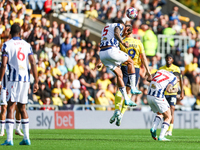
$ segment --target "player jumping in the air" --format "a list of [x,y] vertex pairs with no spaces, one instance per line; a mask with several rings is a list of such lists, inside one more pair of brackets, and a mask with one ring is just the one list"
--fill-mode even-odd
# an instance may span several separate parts
[[[129,55],[132,60],[134,61],[135,73],[136,78],[135,85],[136,86],[139,79],[139,75],[141,63],[143,63],[146,69],[147,74],[148,78],[151,76],[149,69],[148,64],[144,50],[143,44],[142,44],[140,40],[133,38],[132,31],[132,26],[130,25],[125,25],[125,29],[123,35],[126,38],[122,41],[125,43],[128,43],[129,47],[127,48],[120,44],[120,49]],[[117,120],[116,123],[117,126],[120,126],[123,115],[127,108],[127,107],[124,103],[124,101],[123,101],[121,109],[120,108],[121,100],[120,95],[121,94],[117,92],[115,96],[115,111],[113,115],[110,120],[110,123],[112,123],[116,120],[115,119]],[[130,85],[130,81],[128,75],[128,71],[127,73],[128,68],[127,66],[122,64],[121,68],[123,75],[123,79],[128,95],[130,95],[131,88]],[[140,58],[141,56],[141,60]],[[139,92],[138,94],[140,94]]]
[[[105,26],[103,30],[102,29],[101,45],[100,43],[101,50],[99,53],[100,59],[103,64],[108,68],[114,72],[117,78],[117,82],[119,89],[123,96],[125,100],[125,105],[134,106],[136,106],[136,104],[130,100],[130,99],[127,94],[125,86],[123,81],[123,77],[122,72],[120,66],[123,63],[128,66],[128,72],[130,81],[131,91],[132,94],[137,94],[142,92],[138,90],[137,89],[135,85],[135,72],[134,63],[132,59],[125,53],[123,51],[119,50],[119,43],[120,43],[126,47],[128,47],[128,44],[122,41],[121,36],[125,26],[122,20],[119,20],[118,23],[108,24],[110,25]],[[102,65],[98,65],[98,67],[100,66]]]

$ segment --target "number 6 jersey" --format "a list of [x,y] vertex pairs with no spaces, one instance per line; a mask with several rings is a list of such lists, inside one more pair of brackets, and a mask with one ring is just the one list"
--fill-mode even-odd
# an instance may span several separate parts
[[158,71],[157,71],[155,75],[150,84],[148,92],[148,95],[154,96],[160,98],[164,98],[164,92],[166,89],[166,88],[168,85],[169,84],[175,85],[177,83],[177,79],[175,75],[165,70],[160,70]]
[[30,77],[29,62],[28,56],[33,54],[32,51],[31,45],[25,41],[20,39],[19,37],[13,37],[12,39],[4,43],[2,49],[2,56],[7,56],[8,58],[9,76],[8,81],[19,81],[28,82],[30,81]]

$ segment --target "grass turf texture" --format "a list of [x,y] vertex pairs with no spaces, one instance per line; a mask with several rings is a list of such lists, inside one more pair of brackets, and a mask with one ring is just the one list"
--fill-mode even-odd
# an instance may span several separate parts
[[[80,149],[89,150],[123,150],[127,149],[152,150],[170,150],[177,149],[183,150],[190,149],[192,150],[199,149],[200,145],[200,134],[199,129],[175,129],[173,132],[173,136],[167,138],[172,140],[169,142],[164,142],[156,141],[151,138],[150,130],[144,129],[146,130],[113,130],[91,130],[77,130],[79,129],[73,130],[62,130],[56,129],[58,130],[30,130],[31,146],[20,146],[19,143],[23,138],[14,134],[14,147],[4,146],[0,146],[0,149],[7,150],[7,149],[24,150],[30,150],[28,149],[37,150],[65,150],[63,149],[72,150],[82,150]],[[3,143],[6,138],[6,134],[4,137],[0,137],[0,142]],[[157,137],[161,131],[157,130]]]

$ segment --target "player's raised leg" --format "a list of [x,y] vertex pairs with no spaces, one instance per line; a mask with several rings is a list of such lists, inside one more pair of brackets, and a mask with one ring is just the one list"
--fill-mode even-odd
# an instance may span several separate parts
[[21,132],[20,128],[21,120],[21,115],[17,107],[17,105],[15,109],[16,109],[15,119],[16,117],[16,127],[15,134],[20,136],[24,136],[25,135]]
[[128,59],[124,64],[128,66],[128,74],[130,82],[131,90],[131,94],[141,94],[142,92],[137,89],[136,86],[136,80],[135,69],[133,60],[129,57]]

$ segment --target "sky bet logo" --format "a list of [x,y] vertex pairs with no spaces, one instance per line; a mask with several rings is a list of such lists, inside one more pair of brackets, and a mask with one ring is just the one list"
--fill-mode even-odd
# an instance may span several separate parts
[[74,129],[74,112],[66,111],[56,111],[54,115],[55,117],[55,129]]
[[37,126],[40,127],[47,127],[49,130],[51,126],[51,123],[53,122],[53,118],[54,117],[50,116],[45,115],[42,111],[41,115],[36,117],[37,122]]

